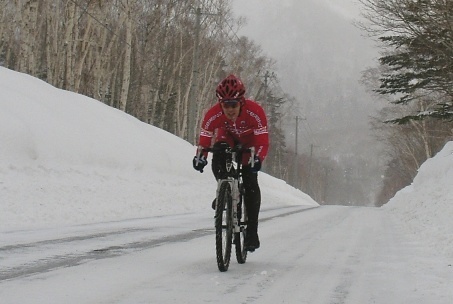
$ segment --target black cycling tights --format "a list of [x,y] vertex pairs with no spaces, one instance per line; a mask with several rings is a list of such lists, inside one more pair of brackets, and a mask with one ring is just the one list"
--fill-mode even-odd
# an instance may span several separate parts
[[[260,209],[261,201],[261,194],[257,176],[259,174],[251,172],[251,167],[248,165],[242,167],[243,184],[245,192],[245,203],[248,213],[248,223],[249,229],[256,230],[258,222],[258,217]],[[217,152],[213,154],[212,163],[212,170],[216,180],[222,178],[222,174],[225,169],[224,167],[226,154]],[[223,145],[228,144],[221,142],[214,143],[214,147]]]

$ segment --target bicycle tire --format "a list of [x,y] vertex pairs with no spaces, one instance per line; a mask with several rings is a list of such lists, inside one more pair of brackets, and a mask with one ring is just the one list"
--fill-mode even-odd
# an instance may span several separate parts
[[222,272],[227,271],[230,263],[233,232],[232,213],[231,209],[232,207],[232,194],[231,187],[229,182],[223,182],[220,187],[219,194],[217,200],[215,223],[216,233],[216,253],[218,269]]
[[247,257],[247,250],[245,250],[245,242],[247,222],[247,214],[245,206],[244,199],[243,195],[241,195],[240,203],[238,205],[238,216],[239,224],[241,228],[241,232],[236,232],[234,236],[235,249],[237,262],[240,264],[245,264]]

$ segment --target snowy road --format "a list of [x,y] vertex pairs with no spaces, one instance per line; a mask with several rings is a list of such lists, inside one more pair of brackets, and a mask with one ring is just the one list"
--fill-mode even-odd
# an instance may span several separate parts
[[22,303],[126,303],[130,304],[145,303],[353,303],[431,303],[448,304],[453,298],[453,267],[430,248],[403,234],[391,216],[382,209],[357,207],[325,206],[311,209],[296,207],[263,211],[260,232],[262,247],[249,256],[246,264],[240,265],[233,260],[227,273],[219,273],[215,261],[212,213],[171,216],[74,227],[58,231],[50,230],[27,232],[2,233],[0,248],[0,299],[3,304]]

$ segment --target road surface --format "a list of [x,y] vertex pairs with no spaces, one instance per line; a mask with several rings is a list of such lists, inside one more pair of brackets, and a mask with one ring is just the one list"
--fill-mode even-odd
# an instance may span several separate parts
[[453,267],[447,259],[440,256],[431,248],[418,242],[415,237],[401,232],[400,224],[383,209],[359,207],[329,206],[308,209],[299,206],[262,211],[260,227],[261,248],[248,255],[247,263],[240,265],[233,259],[227,272],[219,272],[216,265],[214,244],[213,213],[186,214],[47,230],[2,233],[0,247],[0,299],[1,304],[52,303],[126,303],[130,304],[147,303],[305,303],[310,304],[363,303],[415,303],[446,304],[453,302]]

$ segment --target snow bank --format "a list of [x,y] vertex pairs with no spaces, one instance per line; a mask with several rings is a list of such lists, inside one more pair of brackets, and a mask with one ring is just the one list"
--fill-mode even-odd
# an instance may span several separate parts
[[399,220],[402,224],[403,229],[406,229],[415,236],[422,238],[440,251],[448,256],[453,257],[453,141],[449,141],[444,147],[436,156],[428,160],[420,167],[419,171],[412,184],[401,190],[383,207],[396,215]]
[[[208,212],[215,193],[216,184],[209,169],[204,175],[194,171],[191,164],[195,149],[191,144],[167,132],[144,123],[127,114],[107,106],[93,99],[67,91],[57,89],[38,79],[0,67],[0,180],[0,230],[31,229],[42,227],[83,224],[188,212]],[[318,205],[311,198],[281,181],[261,173],[260,177],[263,196],[263,207],[293,204],[308,205]]]

